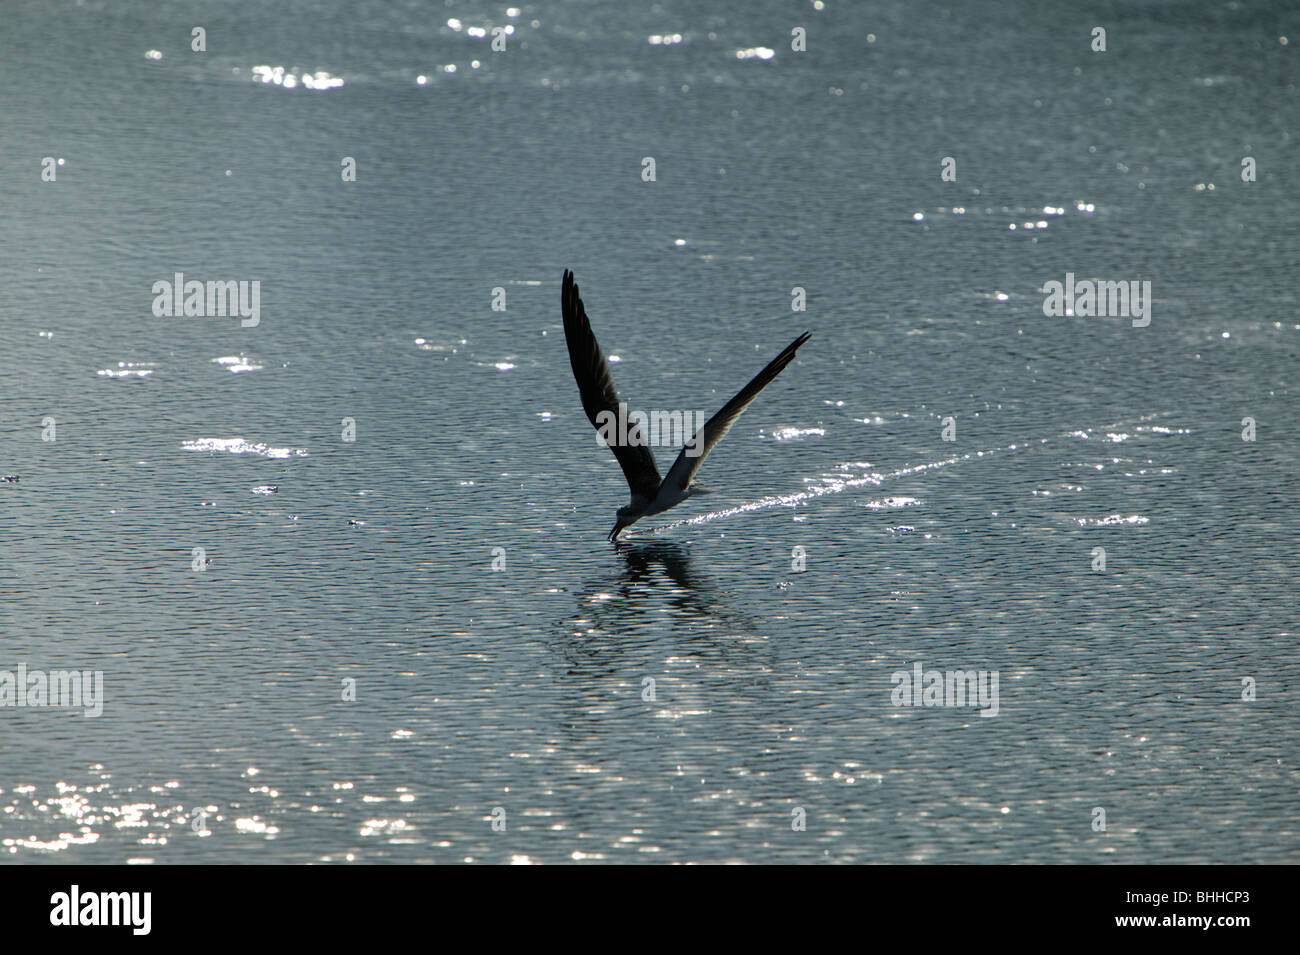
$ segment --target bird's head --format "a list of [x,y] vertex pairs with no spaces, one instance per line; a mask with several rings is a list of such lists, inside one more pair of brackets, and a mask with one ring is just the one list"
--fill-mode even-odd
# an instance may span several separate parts
[[611,531],[608,538],[609,542],[616,542],[619,535],[623,529],[637,521],[641,515],[637,510],[629,507],[625,507],[618,510],[616,516],[616,523],[614,527]]

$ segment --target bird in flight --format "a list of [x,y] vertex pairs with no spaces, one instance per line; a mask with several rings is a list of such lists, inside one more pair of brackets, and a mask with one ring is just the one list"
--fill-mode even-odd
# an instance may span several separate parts
[[[698,430],[680,453],[665,478],[661,478],[652,453],[643,436],[632,434],[627,441],[607,441],[622,469],[630,488],[631,502],[617,511],[617,520],[608,538],[613,543],[624,529],[641,518],[662,512],[705,490],[693,480],[709,451],[724,437],[738,417],[755,398],[793,360],[799,347],[810,338],[810,332],[803,332]],[[620,401],[606,359],[593,333],[572,273],[565,269],[562,286],[562,314],[570,360],[585,413],[599,433],[605,434],[610,422],[619,416]]]

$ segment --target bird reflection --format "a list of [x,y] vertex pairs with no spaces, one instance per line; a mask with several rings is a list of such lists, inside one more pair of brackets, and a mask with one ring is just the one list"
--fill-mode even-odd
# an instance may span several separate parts
[[729,596],[719,591],[682,545],[667,541],[621,542],[616,546],[617,575],[605,581],[588,581],[577,593],[579,604],[576,614],[563,622],[565,656],[575,663],[581,658],[587,666],[603,658],[612,670],[621,668],[629,658],[683,652],[717,657],[717,661],[749,666],[766,664],[765,634],[756,620],[730,603]]
[[[698,576],[693,572],[688,552],[678,544],[668,541],[652,541],[635,543],[621,542],[615,547],[624,564],[622,579],[626,586],[653,578],[653,569],[657,566],[661,567],[673,583],[685,593],[693,596],[699,584]],[[684,608],[688,601],[682,600],[676,604]]]
[[[747,766],[763,757],[742,746],[731,750],[732,739],[743,739],[754,715],[735,701],[769,699],[779,648],[755,619],[735,608],[740,599],[719,587],[704,562],[680,544],[664,541],[619,543],[613,554],[600,561],[603,572],[589,575],[574,592],[576,611],[557,623],[551,649],[557,661],[553,691],[554,719],[546,742],[558,764],[575,767],[573,778],[583,787],[618,785],[628,766],[649,766],[648,773],[671,775],[700,761],[696,728],[734,719],[741,721],[734,733],[725,733],[729,748],[728,759]],[[599,816],[584,817],[579,806],[567,813],[588,828],[608,824]],[[676,798],[653,786],[638,790],[637,799]],[[728,703],[721,715],[714,713],[720,700]],[[589,775],[592,767],[600,767],[600,776]]]

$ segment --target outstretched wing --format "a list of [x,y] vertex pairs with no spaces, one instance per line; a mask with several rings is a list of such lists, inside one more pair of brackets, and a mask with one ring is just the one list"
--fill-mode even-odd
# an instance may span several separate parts
[[709,452],[727,433],[734,422],[763,389],[792,361],[799,347],[810,338],[811,332],[806,332],[789,345],[698,431],[693,444],[700,449],[698,456],[690,456],[691,445],[682,450],[663,482],[666,489],[678,493],[685,492]]
[[[562,286],[562,308],[564,328],[573,372],[578,386],[584,411],[594,427],[600,428],[597,416],[606,410],[617,418],[619,398],[604,355],[592,331],[572,273],[565,269]],[[661,480],[653,455],[648,445],[620,445],[613,442],[610,446],[623,471],[633,496],[651,500],[656,496]]]

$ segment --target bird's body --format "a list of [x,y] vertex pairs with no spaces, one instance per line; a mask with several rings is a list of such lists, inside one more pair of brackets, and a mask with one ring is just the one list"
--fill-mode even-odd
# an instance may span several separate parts
[[[725,435],[736,419],[754,399],[793,359],[799,347],[810,338],[810,332],[806,332],[787,347],[690,438],[665,477],[661,478],[651,450],[643,439],[620,442],[608,442],[628,481],[632,498],[628,505],[618,509],[616,523],[608,538],[614,542],[623,529],[641,518],[660,513],[695,495],[708,492],[693,479],[708,453]],[[618,415],[619,400],[606,359],[592,331],[572,273],[566,269],[562,285],[562,315],[571,364],[587,417],[599,433],[604,428],[600,419]]]

